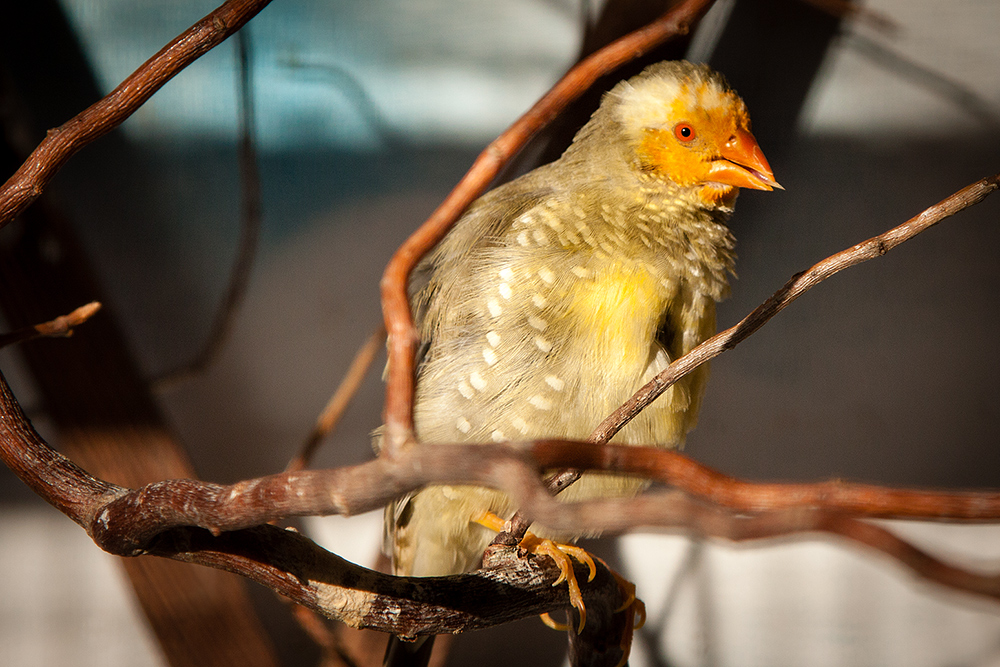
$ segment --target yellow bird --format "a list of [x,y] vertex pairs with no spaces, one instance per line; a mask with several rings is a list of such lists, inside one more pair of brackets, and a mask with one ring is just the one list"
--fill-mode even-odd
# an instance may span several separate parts
[[[478,198],[421,266],[429,282],[412,299],[418,327],[427,348],[418,371],[414,410],[416,435],[421,445],[494,442],[543,438],[586,439],[598,423],[665,367],[715,332],[715,303],[728,293],[727,275],[734,267],[734,238],[726,225],[740,187],[768,190],[779,186],[751,131],[746,105],[721,76],[706,66],[665,61],[614,87],[560,158]],[[476,522],[487,512],[507,519],[516,509],[502,492],[474,486],[443,485],[427,487],[391,505],[386,512],[387,543],[396,574],[423,576],[455,574],[474,569],[495,533]],[[708,372],[705,366],[676,384],[615,436],[613,443],[679,447],[695,421]],[[567,500],[636,494],[644,481],[625,476],[586,474],[559,497]],[[533,526],[532,531],[547,536],[544,527]],[[564,540],[580,536],[554,535]]]

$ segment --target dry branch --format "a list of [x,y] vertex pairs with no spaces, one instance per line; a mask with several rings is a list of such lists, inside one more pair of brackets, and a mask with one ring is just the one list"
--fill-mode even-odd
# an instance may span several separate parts
[[589,439],[595,442],[606,442],[636,415],[678,380],[705,362],[734,347],[761,328],[765,323],[811,288],[842,270],[880,256],[940,222],[944,219],[980,202],[1000,186],[1000,173],[980,180],[955,193],[902,224],[823,260],[807,270],[795,275],[778,291],[736,325],[710,338],[676,361],[643,387],[625,404],[601,423]]
[[73,328],[82,324],[95,314],[102,307],[99,302],[94,301],[77,308],[70,313],[46,322],[29,327],[25,327],[5,334],[0,334],[0,349],[8,345],[41,337],[67,337],[73,335]]
[[[269,501],[281,491],[295,497],[294,478],[280,490],[270,488],[278,476],[227,487],[188,480],[165,481],[134,491],[96,479],[50,447],[35,433],[0,375],[0,453],[5,463],[41,496],[85,528],[101,548],[121,556],[155,555],[226,570],[248,577],[313,610],[356,627],[366,627],[409,636],[478,629],[565,607],[565,591],[551,587],[560,573],[548,559],[520,558],[513,549],[493,552],[484,569],[472,574],[432,579],[393,577],[348,563],[295,532],[224,514],[240,512],[251,501],[259,502],[251,509],[274,513]],[[602,570],[598,584],[586,592],[587,604],[610,612],[621,604],[619,590],[608,570]]]
[[[627,36],[584,61],[480,156],[470,172],[421,229],[400,248],[383,277],[383,305],[391,338],[392,371],[385,405],[389,456],[362,465],[332,470],[284,473],[227,486],[184,480],[167,480],[132,490],[94,478],[46,445],[28,423],[6,385],[0,380],[0,456],[33,490],[84,527],[101,547],[121,555],[152,554],[228,570],[255,580],[316,611],[351,624],[410,635],[480,628],[565,606],[565,593],[550,586],[557,573],[541,559],[516,558],[510,549],[488,553],[487,568],[469,575],[431,579],[388,577],[347,563],[294,532],[260,524],[292,516],[359,512],[379,507],[401,494],[431,483],[473,483],[506,490],[529,517],[558,530],[617,532],[641,526],[674,527],[738,541],[813,532],[834,534],[881,551],[926,577],[960,589],[998,597],[997,578],[974,575],[941,563],[881,528],[845,516],[995,521],[1000,518],[1000,493],[933,492],[834,482],[815,484],[755,484],[739,481],[700,465],[675,452],[601,444],[554,441],[514,445],[464,445],[399,449],[412,435],[411,412],[414,334],[405,291],[408,273],[525,140],[601,74],[687,28],[711,3],[707,0],[687,0],[644,29]],[[168,79],[241,26],[268,2],[230,0],[158,53],[104,99],[51,133],[0,191],[0,227],[36,199],[54,173],[77,150],[121,123]],[[947,216],[981,200],[1000,185],[1000,175],[976,183],[901,226],[832,257],[796,277],[736,327],[713,338],[671,366],[594,434],[603,442],[677,378],[746,338],[810,287],[842,269],[880,255]],[[640,497],[566,504],[554,500],[539,479],[540,470],[555,468],[625,472],[664,482],[688,493],[662,492]],[[602,569],[605,582],[585,589],[590,607],[606,606],[618,589]]]
[[[743,341],[809,289],[842,270],[882,255],[948,217],[980,202],[1000,186],[1000,173],[969,185],[902,224],[830,257],[794,276],[778,291],[736,325],[712,337],[672,363],[600,424],[587,441],[591,443],[606,443],[626,424],[672,385],[699,366]],[[877,516],[882,512],[901,517],[926,518],[954,511],[956,496],[833,481],[816,484],[751,484],[723,475],[674,452],[662,452],[663,456],[641,474],[736,510],[753,511],[808,506],[845,511],[864,516]],[[532,521],[522,507],[509,521],[507,529],[494,540],[494,544],[517,545]],[[577,480],[582,472],[578,469],[562,469],[547,480],[548,490],[558,493]],[[970,501],[968,497],[958,503]]]
[[[254,580],[319,613],[353,625],[409,635],[477,629],[564,607],[565,593],[550,586],[558,572],[546,559],[518,558],[511,548],[488,552],[485,569],[466,575],[430,579],[391,577],[350,564],[294,532],[266,525],[249,526],[255,513],[259,519],[297,514],[321,504],[313,498],[299,504],[306,490],[327,496],[327,512],[382,505],[387,498],[363,494],[374,483],[384,490],[403,478],[493,483],[526,472],[521,481],[529,499],[507,488],[552,527],[578,531],[584,526],[620,530],[641,525],[673,527],[736,541],[819,532],[837,535],[886,553],[922,576],[956,588],[997,598],[998,578],[970,573],[940,562],[884,530],[831,511],[801,505],[744,517],[676,492],[650,494],[634,499],[562,504],[548,496],[527,463],[566,465],[569,452],[581,468],[580,451],[596,454],[606,469],[637,471],[633,455],[680,455],[642,448],[576,443],[536,443],[529,452],[501,446],[432,447],[409,450],[392,463],[379,460],[350,469],[276,475],[227,487],[188,480],[165,481],[133,491],[95,479],[44,443],[24,417],[5,383],[0,383],[0,451],[5,462],[43,497],[83,526],[102,548],[122,556],[156,555],[227,570]],[[588,607],[616,609],[618,588],[603,568],[597,585],[584,587]],[[979,495],[974,499],[1000,516],[1000,497]],[[965,516],[981,515],[972,505],[951,507]],[[465,450],[436,457],[426,455],[457,448]],[[476,471],[492,470],[492,480]]]
[[41,195],[46,185],[69,158],[85,146],[118,126],[176,74],[234,33],[268,4],[271,0],[228,0],[224,4],[177,37],[136,70],[108,95],[59,127],[49,131],[46,137],[0,190],[0,230]]

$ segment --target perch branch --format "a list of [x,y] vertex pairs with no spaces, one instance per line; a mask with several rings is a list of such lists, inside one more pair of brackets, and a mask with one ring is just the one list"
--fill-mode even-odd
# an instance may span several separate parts
[[441,239],[461,213],[485,188],[509,159],[539,130],[600,77],[626,62],[638,57],[672,37],[685,34],[711,4],[713,0],[685,0],[672,8],[650,24],[619,39],[578,63],[543,97],[480,154],[469,171],[421,227],[402,244],[388,264],[381,282],[382,305],[389,339],[389,376],[387,382],[384,416],[386,435],[382,451],[391,459],[412,437],[412,401],[414,386],[414,353],[417,339],[407,297],[407,284],[410,273],[422,256]]
[[[213,524],[211,501],[226,503],[217,493],[238,497],[241,486],[225,487],[186,480],[156,483],[135,491],[94,478],[50,447],[35,432],[0,375],[0,453],[5,463],[42,497],[85,528],[101,548],[122,556],[155,555],[222,569],[248,577],[313,610],[356,627],[366,627],[409,636],[437,632],[454,632],[477,629],[561,608],[566,605],[565,592],[550,586],[559,576],[558,569],[544,559],[518,558],[513,550],[496,551],[487,568],[477,573],[435,580],[393,577],[361,568],[330,554],[294,531],[237,519],[221,522],[249,527],[233,530],[205,529]],[[616,583],[605,569],[606,581],[594,588],[593,604],[614,609],[621,604]],[[134,518],[140,527],[141,537],[127,528]],[[269,493],[253,497],[266,506]],[[287,484],[283,491],[297,495]]]
[[[554,466],[591,467],[656,476],[673,453],[644,448],[561,442],[539,442],[526,449],[498,445],[413,448],[391,461],[379,459],[352,468],[276,475],[225,486],[186,480],[163,481],[133,491],[93,478],[62,455],[49,448],[28,423],[5,383],[0,381],[0,453],[6,463],[40,495],[83,526],[99,546],[120,556],[157,555],[218,568],[246,576],[317,612],[350,624],[408,635],[476,629],[566,606],[564,594],[550,586],[558,574],[547,560],[516,558],[512,549],[494,548],[487,554],[485,569],[472,574],[430,580],[392,577],[357,567],[323,550],[295,532],[260,524],[266,520],[302,514],[350,513],[383,505],[393,494],[416,488],[430,480],[480,483],[503,489],[552,528],[580,531],[583,526],[614,531],[642,525],[681,528],[739,540],[821,531],[882,550],[923,576],[965,590],[997,597],[997,581],[944,565],[885,532],[827,510],[810,507],[808,502],[778,502],[780,509],[747,517],[672,490],[628,499],[566,504],[555,502],[537,478],[537,468]],[[952,502],[934,504],[937,509],[948,508],[950,517],[1000,517],[1000,494],[939,494]],[[586,587],[587,604],[615,609],[619,601],[608,602],[618,589],[608,575],[608,586]]]

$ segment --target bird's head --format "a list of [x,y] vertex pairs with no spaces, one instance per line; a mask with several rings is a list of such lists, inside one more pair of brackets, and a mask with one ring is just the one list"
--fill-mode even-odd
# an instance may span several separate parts
[[609,94],[615,119],[624,132],[641,170],[657,178],[668,180],[683,188],[688,188],[705,206],[731,205],[740,187],[767,190],[780,188],[767,161],[750,130],[750,120],[745,104],[720,74],[706,66],[677,61],[652,65],[636,76],[619,84]]

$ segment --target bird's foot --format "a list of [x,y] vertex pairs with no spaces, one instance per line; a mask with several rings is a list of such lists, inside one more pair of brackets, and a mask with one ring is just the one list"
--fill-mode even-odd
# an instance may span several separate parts
[[[580,619],[577,633],[582,632],[586,622],[586,609],[578,582],[573,569],[572,559],[575,559],[588,567],[589,571],[588,582],[593,580],[596,575],[596,566],[588,551],[573,545],[558,543],[548,539],[540,538],[528,532],[518,545],[534,554],[547,556],[555,562],[560,571],[560,577],[553,583],[553,587],[565,581],[569,590],[570,603],[578,611]],[[503,531],[506,522],[495,514],[488,511],[475,522],[497,532]],[[563,630],[569,627],[555,621],[546,613],[541,616],[542,621],[552,629]]]
[[[582,632],[586,621],[586,611],[579,585],[572,566],[573,558],[588,566],[589,572],[588,582],[596,577],[596,568],[593,557],[585,550],[577,546],[559,543],[527,533],[519,545],[535,554],[548,556],[554,560],[560,570],[560,577],[553,583],[554,587],[566,580],[569,591],[571,605],[578,610],[580,618],[577,633]],[[621,639],[622,659],[617,667],[624,667],[629,656],[634,632],[644,626],[646,619],[646,611],[644,603],[636,595],[636,586],[609,567],[603,560],[598,559],[614,577],[621,592],[624,602],[614,613],[628,613],[630,621]],[[493,513],[486,513],[475,522],[497,532],[504,531],[506,522]],[[554,620],[547,612],[540,617],[547,626],[559,631],[567,631],[569,626]]]

